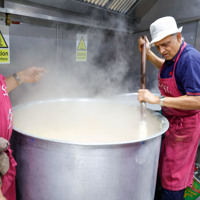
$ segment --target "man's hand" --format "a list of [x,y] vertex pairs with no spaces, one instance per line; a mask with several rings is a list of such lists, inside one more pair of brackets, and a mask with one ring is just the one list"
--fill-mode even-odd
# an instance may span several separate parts
[[148,60],[149,60],[149,59],[151,56],[152,52],[151,52],[148,38],[147,38],[145,35],[144,40],[141,36],[138,40],[138,48],[141,53],[142,46],[145,42],[146,45],[146,56]]
[[34,67],[30,67],[22,71],[16,73],[22,83],[25,82],[30,82],[28,83],[34,82],[38,82],[41,78],[43,74],[46,71],[42,68]]
[[145,89],[141,89],[139,90],[138,91],[138,100],[140,103],[144,101],[145,102],[152,104],[159,104],[160,102],[160,100],[158,96],[156,96],[149,91],[150,90]]
[[9,93],[11,91],[21,84],[24,83],[31,83],[38,82],[41,78],[43,74],[45,71],[45,69],[37,67],[30,67],[26,69],[18,72],[10,76],[6,77],[7,92]]

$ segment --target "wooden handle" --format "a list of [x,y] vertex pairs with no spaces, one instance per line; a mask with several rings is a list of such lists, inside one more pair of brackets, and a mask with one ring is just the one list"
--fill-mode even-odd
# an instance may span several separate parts
[[[141,89],[146,89],[146,44],[145,42],[142,46],[141,51]],[[145,117],[145,113],[146,103],[145,102],[141,102],[141,119],[143,122]],[[145,36],[141,37],[144,39],[145,39]]]
[[[142,46],[141,51],[141,89],[146,89],[146,44],[145,42]],[[143,39],[145,39],[145,36],[142,36]]]

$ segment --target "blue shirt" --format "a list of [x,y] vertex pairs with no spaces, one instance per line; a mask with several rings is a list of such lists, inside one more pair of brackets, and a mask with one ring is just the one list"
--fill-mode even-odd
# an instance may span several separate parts
[[[199,96],[200,96],[200,53],[192,46],[188,44],[187,44],[183,51],[182,52],[178,61],[176,65],[175,73],[175,77],[178,89],[181,93],[182,95]],[[164,66],[161,72],[161,78],[167,78],[172,77],[173,68],[175,63],[176,58],[180,51],[181,50],[179,50],[175,57],[171,60],[166,60],[164,64]],[[182,43],[181,48],[183,45]]]

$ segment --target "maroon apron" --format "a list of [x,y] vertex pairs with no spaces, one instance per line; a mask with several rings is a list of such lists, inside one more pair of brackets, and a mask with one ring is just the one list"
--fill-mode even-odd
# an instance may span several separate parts
[[[13,115],[11,103],[8,95],[6,85],[5,79],[1,74],[0,77],[0,137],[2,137],[8,140],[9,142],[12,133],[13,123]],[[16,199],[15,182],[16,169],[15,171],[16,162],[12,156],[12,151],[9,146],[7,151],[6,152],[9,158],[10,163],[10,167],[8,171],[2,178],[2,191],[7,200],[14,200]]]
[[[159,172],[163,188],[174,191],[178,191],[183,189],[193,184],[193,176],[195,160],[200,137],[200,114],[199,110],[181,110],[172,108],[162,107],[162,111],[164,115],[169,120],[170,126],[165,135],[164,140],[163,138],[159,166]],[[158,77],[158,85],[161,95],[168,97],[178,97],[182,95],[178,89],[175,78],[175,71],[176,65],[182,52],[186,45],[185,42],[176,58],[174,66],[172,77],[168,78],[161,78],[160,74],[164,64],[160,70]]]

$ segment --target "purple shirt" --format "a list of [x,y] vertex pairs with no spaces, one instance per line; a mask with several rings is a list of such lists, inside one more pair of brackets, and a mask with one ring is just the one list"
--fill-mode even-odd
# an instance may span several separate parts
[[[175,77],[177,85],[178,88],[181,93],[181,94],[185,95],[196,96],[200,96],[200,54],[195,48],[188,44],[187,45],[184,49],[177,63],[175,71]],[[175,61],[175,59],[179,53],[180,51],[179,49],[179,51],[175,57],[171,60],[165,62],[165,64],[161,73],[161,78],[168,78],[172,76],[173,69]],[[181,46],[182,47],[183,43]]]

